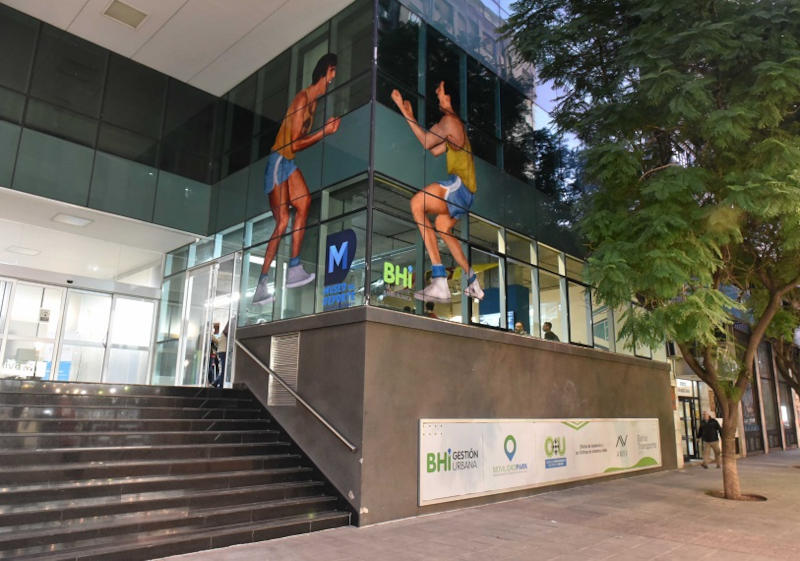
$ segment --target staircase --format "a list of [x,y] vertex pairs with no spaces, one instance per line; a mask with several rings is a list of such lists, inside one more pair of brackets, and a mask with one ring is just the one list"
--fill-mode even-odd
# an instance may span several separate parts
[[31,560],[90,560],[109,559],[143,560],[290,535],[350,524],[349,508],[249,391],[200,388],[0,380],[0,559]]

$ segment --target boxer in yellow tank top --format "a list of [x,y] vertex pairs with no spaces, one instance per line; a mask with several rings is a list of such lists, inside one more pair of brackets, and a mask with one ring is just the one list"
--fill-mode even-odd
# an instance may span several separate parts
[[[392,98],[407,121],[412,131],[423,147],[436,157],[446,153],[447,170],[449,177],[445,180],[430,184],[413,196],[410,203],[412,213],[418,226],[432,264],[432,282],[424,289],[415,293],[415,298],[423,301],[449,302],[451,297],[447,282],[447,275],[441,259],[436,238],[436,232],[446,244],[453,257],[469,279],[463,294],[481,300],[484,295],[476,275],[471,269],[459,241],[450,233],[459,218],[467,213],[472,204],[477,187],[471,146],[463,123],[454,110],[450,96],[446,93],[444,81],[439,83],[436,93],[443,116],[428,132],[416,121],[410,101],[405,100],[397,89],[391,93]],[[433,225],[428,215],[435,215]]]
[[337,59],[335,54],[329,53],[320,58],[312,73],[312,84],[297,94],[289,107],[278,132],[265,170],[264,187],[275,222],[275,227],[267,245],[261,275],[252,299],[252,304],[269,304],[274,298],[268,287],[268,273],[278,250],[280,240],[288,225],[290,206],[296,209],[293,224],[291,257],[286,275],[286,287],[291,288],[303,286],[313,281],[316,274],[306,272],[301,264],[299,256],[304,236],[311,199],[306,183],[301,172],[294,163],[295,154],[315,144],[325,136],[337,132],[340,121],[337,117],[328,119],[322,129],[310,134],[318,98],[326,93],[328,85],[335,79]]

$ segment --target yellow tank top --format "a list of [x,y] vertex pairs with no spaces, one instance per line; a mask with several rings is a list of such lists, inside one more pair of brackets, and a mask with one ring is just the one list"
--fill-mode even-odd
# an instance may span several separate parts
[[463,148],[460,150],[449,142],[447,143],[446,160],[448,174],[454,174],[459,176],[464,184],[471,193],[475,193],[477,188],[475,176],[474,163],[471,146],[465,131],[465,142]]
[[[293,160],[296,155],[292,147],[292,124],[291,114],[287,112],[284,118],[271,150],[280,153],[286,160]],[[316,100],[314,102],[307,104],[298,111],[303,111],[303,124],[298,138],[304,136],[311,128],[316,107]]]

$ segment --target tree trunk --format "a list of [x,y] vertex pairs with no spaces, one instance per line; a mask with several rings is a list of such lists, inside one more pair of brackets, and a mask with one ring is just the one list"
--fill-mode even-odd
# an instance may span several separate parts
[[727,399],[727,414],[723,415],[722,436],[721,449],[722,447],[723,483],[723,487],[725,498],[737,500],[741,498],[740,484],[736,454],[736,449],[735,436],[738,426],[740,413],[738,400]]

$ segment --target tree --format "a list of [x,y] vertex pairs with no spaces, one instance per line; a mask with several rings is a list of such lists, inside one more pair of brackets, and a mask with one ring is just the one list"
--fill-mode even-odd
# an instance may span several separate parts
[[794,333],[800,323],[800,288],[795,288],[785,296],[781,310],[776,314],[776,318],[770,326],[765,337],[771,343],[774,353],[777,370],[790,387],[800,396],[800,349],[794,343]]
[[[558,127],[574,132],[585,145],[586,175],[595,187],[582,228],[590,250],[589,273],[599,299],[613,307],[634,300],[639,311],[625,315],[622,332],[652,346],[666,335],[677,342],[689,366],[713,391],[723,414],[723,485],[726,498],[741,498],[733,437],[740,420],[739,402],[752,377],[755,352],[789,295],[800,282],[800,49],[800,7],[796,1],[718,0],[518,0],[506,27],[517,53],[537,66],[540,78],[549,79],[565,91],[553,115]],[[750,338],[741,353],[733,352],[725,334],[742,314],[750,320]]]

